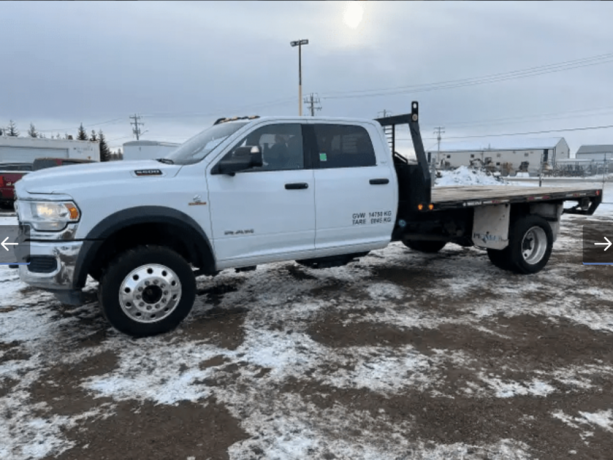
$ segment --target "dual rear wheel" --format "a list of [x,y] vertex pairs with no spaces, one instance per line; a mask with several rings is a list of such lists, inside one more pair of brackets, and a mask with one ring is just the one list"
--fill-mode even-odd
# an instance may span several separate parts
[[534,215],[528,215],[517,219],[510,228],[508,245],[504,250],[486,249],[490,260],[497,268],[521,274],[530,274],[537,273],[545,267],[551,255],[553,243],[553,234],[550,224],[544,218]]
[[[509,233],[509,244],[504,250],[487,249],[487,253],[490,260],[497,268],[521,274],[530,274],[537,273],[545,267],[551,255],[553,243],[553,234],[549,222],[542,217],[535,215],[528,215],[519,218],[512,224]],[[433,241],[402,240],[404,244],[411,249],[425,253],[435,253],[441,250],[446,244],[445,242]]]

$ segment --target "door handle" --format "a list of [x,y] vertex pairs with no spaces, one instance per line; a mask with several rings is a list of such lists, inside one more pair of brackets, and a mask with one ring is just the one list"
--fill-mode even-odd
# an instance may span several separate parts
[[385,178],[380,178],[382,179],[372,179],[369,181],[371,185],[382,185],[387,184],[389,183],[389,179]]
[[290,190],[308,189],[308,183],[288,183],[290,184],[285,184],[285,189]]

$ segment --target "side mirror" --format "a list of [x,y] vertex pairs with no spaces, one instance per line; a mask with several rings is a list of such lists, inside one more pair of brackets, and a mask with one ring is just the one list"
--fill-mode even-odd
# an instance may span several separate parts
[[233,175],[238,172],[247,170],[253,167],[261,167],[263,164],[262,154],[259,146],[243,146],[234,150],[232,156],[221,161],[218,165],[215,172],[219,174],[224,174]]

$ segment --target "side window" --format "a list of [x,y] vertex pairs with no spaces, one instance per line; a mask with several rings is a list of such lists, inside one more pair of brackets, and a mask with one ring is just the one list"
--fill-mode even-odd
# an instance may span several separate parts
[[240,147],[251,146],[259,146],[262,153],[264,163],[262,167],[255,167],[248,171],[273,171],[303,169],[304,165],[303,139],[301,125],[296,123],[284,123],[280,124],[268,125],[255,130],[233,146],[229,153],[224,156],[225,159],[234,155],[235,150]]
[[315,124],[314,128],[318,151],[317,152],[320,169],[376,166],[376,157],[370,137],[367,131],[362,126],[327,124]]

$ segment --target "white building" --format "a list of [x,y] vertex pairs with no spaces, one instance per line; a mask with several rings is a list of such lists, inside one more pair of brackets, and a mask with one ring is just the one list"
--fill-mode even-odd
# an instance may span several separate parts
[[508,169],[516,171],[520,169],[523,163],[527,162],[527,170],[531,173],[537,173],[541,166],[541,160],[544,164],[544,170],[555,166],[557,160],[568,159],[570,155],[570,149],[564,138],[545,138],[543,139],[521,139],[509,140],[495,139],[475,142],[455,143],[441,142],[441,151],[435,150],[430,150],[426,153],[436,161],[437,166],[442,167],[456,168],[463,165],[468,166],[477,159],[483,164],[489,164],[500,169],[504,169],[506,164]]
[[131,141],[123,144],[123,160],[129,161],[132,160],[155,159],[164,157],[181,145],[182,144],[144,140],[140,140],[138,141]]
[[0,136],[0,162],[8,162],[31,163],[38,158],[71,158],[100,161],[100,151],[98,142],[74,140],[54,139],[22,137]]
[[579,160],[594,160],[598,162],[602,162],[609,161],[613,160],[613,145],[582,145],[575,154],[575,158]]

